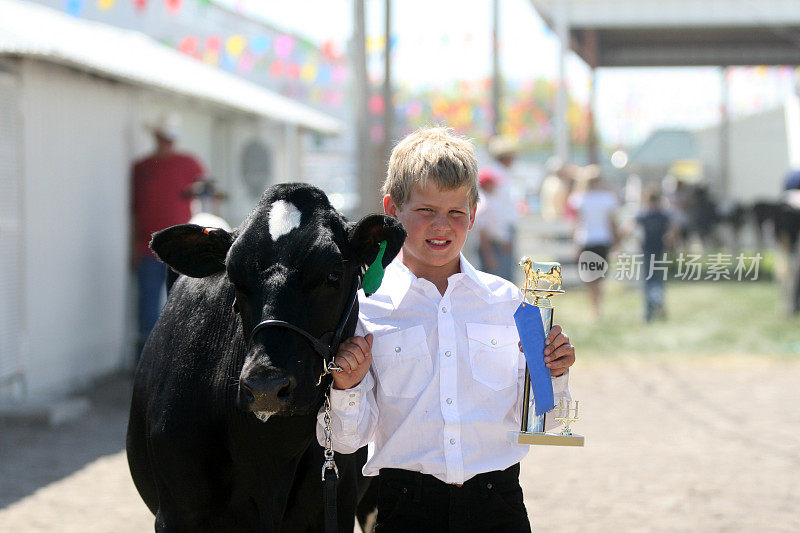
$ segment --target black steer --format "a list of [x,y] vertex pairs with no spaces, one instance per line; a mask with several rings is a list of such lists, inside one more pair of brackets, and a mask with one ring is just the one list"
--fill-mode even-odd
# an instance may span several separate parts
[[[316,415],[330,381],[329,375],[319,383],[324,360],[300,333],[284,327],[258,328],[251,340],[253,328],[266,319],[282,320],[319,338],[337,328],[364,267],[375,259],[381,240],[387,240],[384,267],[396,256],[406,235],[397,220],[384,215],[371,215],[352,225],[332,208],[322,190],[303,184],[281,184],[268,189],[255,209],[234,233],[191,225],[175,226],[156,233],[150,245],[159,258],[181,275],[173,285],[165,308],[145,346],[136,372],[127,439],[128,462],[137,490],[155,516],[156,531],[322,531],[323,524],[321,469],[322,451],[315,438]],[[356,483],[367,454],[363,448],[358,454],[336,456],[340,472],[338,514],[340,531],[352,531],[359,488]],[[343,339],[353,335],[357,319],[357,302],[344,327]]]

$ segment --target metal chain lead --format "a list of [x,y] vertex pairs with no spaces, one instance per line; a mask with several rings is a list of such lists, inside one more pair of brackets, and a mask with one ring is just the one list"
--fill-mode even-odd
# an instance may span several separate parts
[[331,411],[330,396],[330,391],[327,391],[325,395],[325,413],[323,418],[324,428],[323,428],[325,440],[324,451],[324,456],[325,460],[322,469],[321,475],[323,483],[325,480],[327,470],[333,470],[337,478],[339,475],[338,468],[334,460],[334,453],[332,445]]

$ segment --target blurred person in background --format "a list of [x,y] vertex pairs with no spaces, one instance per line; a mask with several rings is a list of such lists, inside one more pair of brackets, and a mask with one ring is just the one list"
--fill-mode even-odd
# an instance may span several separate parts
[[479,242],[478,252],[482,270],[511,281],[516,263],[514,247],[518,217],[511,191],[512,187],[510,169],[513,164],[517,150],[516,143],[504,137],[496,137],[490,141],[488,149],[493,161],[492,165],[480,169],[478,178],[480,194],[475,223],[478,230]]
[[479,172],[479,198],[475,221],[475,227],[479,237],[478,253],[482,270],[507,279],[511,272],[508,264],[513,258],[512,254],[511,236],[508,225],[503,222],[502,210],[509,209],[509,205],[503,202],[498,192],[498,178],[490,171],[483,169]]
[[[593,252],[607,262],[610,250],[615,246],[619,239],[619,234],[616,222],[616,213],[619,203],[617,195],[606,187],[597,165],[590,165],[582,169],[576,190],[569,196],[568,203],[575,213],[575,221],[573,235],[573,240],[580,252]],[[591,318],[598,321],[601,315],[601,289],[602,277],[588,283],[591,303]]]
[[166,272],[165,265],[158,261],[149,248],[148,244],[153,233],[167,227],[188,222],[191,217],[191,197],[187,193],[195,182],[201,179],[204,173],[203,167],[193,156],[177,152],[175,146],[181,132],[181,118],[172,112],[161,116],[157,122],[148,128],[153,134],[156,147],[152,154],[136,162],[132,169],[132,216],[133,220],[132,261],[137,276],[138,294],[138,348],[139,352],[160,314],[162,292],[165,285]]
[[543,180],[539,192],[542,218],[547,221],[560,220],[566,216],[567,204],[567,199],[579,167],[571,163],[565,163],[556,156],[552,156],[545,165],[546,176]]
[[664,306],[664,274],[660,271],[651,271],[653,260],[662,260],[664,252],[672,247],[677,236],[678,228],[663,205],[661,191],[655,186],[651,186],[644,193],[644,208],[636,217],[636,222],[642,229],[642,248],[643,256],[642,274],[644,278],[645,308],[645,321],[649,322],[655,318],[666,319],[666,314]]

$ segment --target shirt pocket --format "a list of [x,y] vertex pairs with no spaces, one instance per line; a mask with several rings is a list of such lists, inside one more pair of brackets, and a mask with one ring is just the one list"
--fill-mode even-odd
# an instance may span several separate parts
[[427,344],[427,339],[423,325],[413,327],[389,333],[375,338],[373,342],[372,352],[376,378],[381,389],[386,396],[402,398],[414,398],[421,392],[431,379],[432,371],[432,363]]
[[518,344],[518,337],[514,326],[474,323],[466,323],[469,351],[470,365],[474,379],[497,391],[513,386],[517,381],[520,354]]

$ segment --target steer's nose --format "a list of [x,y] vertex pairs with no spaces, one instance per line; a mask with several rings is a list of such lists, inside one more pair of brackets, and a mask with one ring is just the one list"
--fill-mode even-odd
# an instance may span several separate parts
[[239,407],[247,411],[263,411],[274,413],[282,411],[287,405],[295,388],[296,383],[294,378],[287,376],[257,377],[250,376],[240,380],[239,401]]

